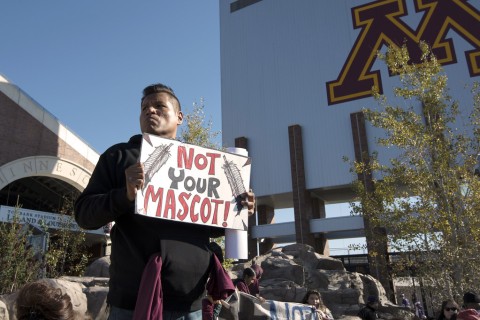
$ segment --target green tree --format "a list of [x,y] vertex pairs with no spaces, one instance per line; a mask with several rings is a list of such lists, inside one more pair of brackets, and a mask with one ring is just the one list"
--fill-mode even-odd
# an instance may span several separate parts
[[73,216],[73,200],[68,197],[64,197],[63,206],[59,213],[61,214],[60,219],[61,228],[56,231],[50,233],[49,247],[45,257],[46,276],[50,278],[54,278],[67,275],[70,276],[81,276],[83,273],[89,261],[90,255],[87,250],[86,241],[86,233],[82,230],[75,230],[75,224]]
[[36,248],[32,243],[32,226],[22,221],[19,211],[21,205],[17,204],[11,220],[7,223],[0,223],[0,294],[12,293],[28,282],[44,277],[54,278],[62,276],[80,276],[85,269],[89,258],[85,242],[85,233],[81,230],[73,230],[74,221],[72,216],[73,212],[73,199],[65,196],[63,207],[60,211],[60,227],[56,230],[44,226],[40,228],[49,239],[47,252],[42,252],[43,248]]
[[213,130],[213,124],[211,120],[206,121],[204,110],[205,106],[203,97],[201,98],[199,103],[194,102],[192,112],[184,115],[184,119],[180,136],[180,141],[191,144],[213,149],[220,150],[222,149],[218,139],[221,132]]
[[38,278],[39,274],[40,262],[35,257],[35,252],[33,247],[29,245],[29,237],[31,234],[24,224],[21,223],[18,211],[18,205],[13,215],[12,220],[8,223],[0,223],[0,294],[8,294],[14,292],[27,282]]
[[356,174],[372,174],[375,191],[369,192],[361,181],[354,183],[359,201],[352,203],[354,213],[366,216],[374,226],[387,228],[390,250],[402,253],[400,260],[392,263],[394,275],[406,269],[412,271],[433,289],[438,299],[461,296],[465,290],[480,287],[480,266],[478,254],[480,250],[480,179],[475,173],[478,163],[480,128],[480,94],[476,83],[471,90],[473,101],[468,119],[461,113],[458,102],[450,96],[447,86],[447,76],[427,45],[421,42],[422,57],[420,63],[412,64],[406,47],[390,47],[385,54],[378,54],[386,63],[392,75],[399,75],[400,85],[394,91],[402,106],[390,106],[386,97],[378,94],[378,89],[373,89],[380,108],[364,110],[365,117],[374,127],[382,129],[385,135],[377,139],[378,146],[396,149],[399,153],[387,163],[380,163],[378,155],[375,151],[365,163],[354,163],[353,170]]

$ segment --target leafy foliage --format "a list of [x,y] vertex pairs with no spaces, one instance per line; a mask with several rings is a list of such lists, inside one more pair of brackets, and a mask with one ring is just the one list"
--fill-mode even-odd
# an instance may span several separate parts
[[72,226],[74,225],[73,212],[73,203],[72,199],[64,198],[64,205],[60,212],[61,216],[60,219],[63,227],[50,236],[49,248],[45,256],[45,262],[48,277],[53,278],[66,275],[71,276],[81,276],[86,268],[90,255],[88,254],[85,242],[85,232],[82,230],[73,231]]
[[8,294],[14,292],[26,283],[38,277],[40,264],[35,258],[35,252],[28,242],[28,238],[30,234],[26,228],[19,222],[18,209],[14,212],[11,223],[0,223],[0,294]]
[[480,132],[480,94],[476,83],[471,90],[473,101],[469,118],[464,120],[458,104],[449,94],[446,75],[430,49],[425,43],[421,43],[422,57],[418,64],[412,64],[406,47],[390,47],[385,55],[379,54],[388,66],[391,73],[399,76],[401,85],[394,90],[395,94],[404,104],[400,106],[389,105],[386,97],[378,94],[378,90],[373,88],[380,109],[364,109],[365,118],[375,127],[382,129],[385,135],[377,139],[377,145],[398,150],[398,156],[391,159],[388,164],[380,163],[377,152],[372,153],[368,163],[354,163],[353,171],[358,174],[371,174],[374,178],[374,192],[369,192],[361,181],[354,183],[359,201],[352,203],[354,213],[368,216],[374,226],[385,227],[388,233],[389,245],[392,251],[403,252],[402,258],[392,264],[392,272],[397,274],[409,270],[422,278],[434,289],[438,300],[459,296],[466,290],[480,287],[480,263],[478,254],[480,250],[480,181],[476,174]]
[[192,113],[186,114],[184,115],[183,128],[180,135],[180,141],[212,149],[220,150],[221,146],[217,140],[221,132],[213,130],[213,124],[211,120],[207,121],[206,122],[204,110],[205,106],[203,97],[201,98],[199,103],[194,102]]
[[22,222],[18,212],[21,205],[17,205],[11,222],[0,224],[0,275],[0,294],[12,293],[28,282],[44,277],[54,278],[62,276],[80,276],[85,271],[89,256],[86,249],[85,240],[85,234],[82,230],[72,231],[73,199],[65,198],[60,220],[63,227],[57,230],[48,229],[47,225],[40,227],[48,240],[48,248],[46,252],[32,245],[31,241],[32,237],[31,226]]

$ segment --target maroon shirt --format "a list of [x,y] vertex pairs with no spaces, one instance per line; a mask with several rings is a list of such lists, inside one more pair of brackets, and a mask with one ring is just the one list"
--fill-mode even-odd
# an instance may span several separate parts
[[251,294],[249,288],[246,284],[244,280],[242,279],[241,278],[236,284],[237,289],[242,292],[249,294]]

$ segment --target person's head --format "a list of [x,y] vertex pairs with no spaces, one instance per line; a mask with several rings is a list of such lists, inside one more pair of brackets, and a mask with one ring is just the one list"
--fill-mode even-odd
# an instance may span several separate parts
[[49,320],[53,319],[58,320],[73,320],[77,318],[77,316],[73,309],[70,297],[66,294],[63,294],[59,288],[54,288],[46,282],[40,280],[24,285],[18,295],[16,301],[16,315],[18,320]]
[[320,292],[316,290],[308,290],[302,301],[303,304],[307,304],[313,306],[317,309],[320,309],[324,307],[323,300],[322,300]]
[[213,241],[208,244],[208,246],[209,250],[217,257],[220,263],[223,263],[224,261],[223,251],[221,247],[215,242]]
[[453,319],[451,318],[458,313],[459,307],[457,303],[453,300],[449,299],[442,302],[441,310],[441,314],[439,318],[440,319]]
[[453,320],[480,320],[480,317],[477,311],[472,309],[465,309],[467,310],[463,310],[457,314],[457,316],[455,319],[452,317]]
[[256,279],[256,275],[255,271],[251,268],[248,268],[248,267],[244,269],[243,274],[243,279],[247,286],[251,284]]
[[140,125],[142,133],[147,133],[166,138],[175,138],[176,136],[178,126],[183,122],[183,115],[180,103],[173,90],[169,87],[163,84],[158,83],[146,87],[143,91],[141,102]]
[[252,264],[251,268],[255,271],[256,275],[256,278],[259,280],[261,277],[263,273],[263,270],[260,265],[256,264]]
[[463,307],[466,309],[480,309],[480,297],[474,292],[469,291],[471,292],[466,292],[463,297]]
[[367,297],[367,303],[366,301],[367,306],[368,306],[374,309],[378,309],[379,300],[377,295],[371,295]]

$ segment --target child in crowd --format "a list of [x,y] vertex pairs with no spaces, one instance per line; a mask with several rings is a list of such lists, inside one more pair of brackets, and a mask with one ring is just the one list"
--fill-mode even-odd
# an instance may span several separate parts
[[303,304],[307,304],[313,307],[315,313],[316,312],[317,314],[319,319],[322,320],[332,320],[334,319],[332,314],[330,310],[325,306],[321,297],[321,294],[316,290],[308,290],[302,302]]

